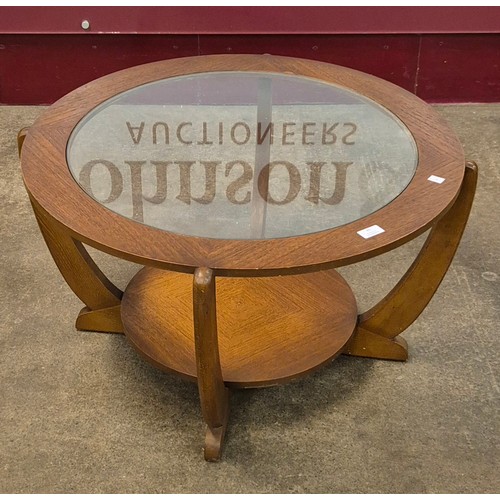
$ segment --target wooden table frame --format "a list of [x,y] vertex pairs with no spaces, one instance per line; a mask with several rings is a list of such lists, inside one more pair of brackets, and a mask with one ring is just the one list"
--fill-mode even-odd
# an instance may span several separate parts
[[[108,280],[89,255],[82,242],[114,255],[151,267],[188,273],[193,276],[193,319],[196,374],[203,414],[207,427],[205,458],[212,461],[219,459],[228,417],[228,390],[223,377],[219,355],[216,301],[216,277],[263,277],[301,274],[331,269],[363,260],[401,245],[432,228],[422,249],[409,269],[399,282],[378,304],[358,316],[353,334],[339,351],[350,355],[393,360],[407,360],[407,343],[399,336],[422,312],[436,291],[452,260],[466,224],[474,196],[478,170],[474,163],[465,162],[460,144],[443,120],[427,105],[414,96],[395,86],[359,72],[318,62],[271,56],[207,56],[154,63],[109,75],[77,90],[54,104],[29,130],[23,129],[17,136],[25,184],[41,231],[54,260],[68,285],[85,305],[75,322],[78,330],[125,333],[122,317],[122,292]],[[105,209],[85,194],[72,178],[66,163],[66,143],[71,132],[80,119],[100,103],[122,91],[147,82],[178,75],[223,70],[268,71],[300,75],[344,86],[375,100],[397,115],[411,131],[418,146],[419,164],[414,179],[402,194],[386,207],[358,221],[336,229],[284,240],[235,241],[188,237],[169,233],[138,224]],[[357,231],[376,223],[392,229],[368,241],[355,236]],[[429,175],[439,175],[447,180],[438,190],[427,179]],[[153,243],[146,249],[137,243],[145,239]]]

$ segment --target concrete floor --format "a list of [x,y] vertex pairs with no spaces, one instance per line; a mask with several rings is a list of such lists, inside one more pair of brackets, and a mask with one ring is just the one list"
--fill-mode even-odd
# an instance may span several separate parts
[[[290,493],[491,493],[499,491],[499,374],[500,320],[500,105],[437,106],[457,132],[469,158],[478,161],[481,176],[472,215],[457,255],[437,294],[421,317],[403,334],[410,346],[410,360],[404,363],[342,357],[314,375],[283,387],[235,392],[232,398],[232,411],[223,460],[215,465],[202,460],[203,425],[195,386],[154,369],[139,358],[124,336],[77,332],[73,325],[81,304],[62,280],[39,234],[21,179],[15,144],[16,130],[31,124],[42,107],[0,107],[1,278],[0,283],[1,350],[0,383],[0,493]],[[422,244],[421,238],[387,255],[341,270],[355,289],[362,310],[376,301],[398,280]],[[100,254],[95,258],[119,285],[124,286],[137,267]]]

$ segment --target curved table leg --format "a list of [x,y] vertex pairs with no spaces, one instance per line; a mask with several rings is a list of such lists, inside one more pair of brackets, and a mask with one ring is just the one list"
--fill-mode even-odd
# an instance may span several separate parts
[[441,282],[453,258],[463,233],[471,208],[477,181],[477,165],[472,162],[467,162],[461,190],[454,204],[432,229],[423,247],[414,262],[403,277],[387,296],[372,308],[359,316],[357,329],[345,349],[344,354],[383,359],[406,360],[408,356],[406,341],[396,337],[414,322],[428,304]]
[[29,129],[29,127],[25,127],[25,128],[20,129],[17,135],[18,153],[20,158],[23,144]]
[[194,274],[193,287],[193,308],[196,364],[197,368],[197,379],[203,416],[207,426],[204,455],[207,461],[216,461],[220,458],[221,450],[228,421],[229,405],[229,392],[223,381],[219,355],[217,329],[215,283],[215,277],[212,270],[207,268],[197,268]]
[[123,292],[110,282],[94,262],[80,241],[75,240],[51,217],[37,204],[35,200],[31,199],[32,206],[43,237],[56,264],[65,280],[72,290],[86,306],[80,312],[76,322],[76,329],[113,333],[124,333],[120,314],[121,299]]
[[[124,293],[112,284],[97,266],[85,249],[82,243],[72,238],[30,197],[31,203],[42,234],[52,256],[62,275],[72,290],[86,306],[80,312],[76,322],[76,329],[113,333],[123,333],[123,328],[120,313],[121,298]],[[20,156],[29,127],[20,130],[17,135],[18,151]]]

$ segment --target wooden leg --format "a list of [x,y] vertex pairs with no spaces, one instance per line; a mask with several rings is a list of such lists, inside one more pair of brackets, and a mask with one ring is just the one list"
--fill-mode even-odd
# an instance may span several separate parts
[[[37,204],[35,200],[31,199],[34,212],[42,234],[54,260],[64,278],[72,290],[86,306],[80,312],[76,322],[76,329],[114,333],[123,333],[123,329],[120,312],[121,299],[123,292],[113,285],[100,270],[85,249],[82,243],[73,239]],[[17,138],[19,157],[29,128],[23,128],[18,133]]]
[[460,193],[454,204],[442,218],[435,224],[418,256],[404,276],[388,295],[372,308],[359,316],[357,330],[346,346],[344,354],[384,359],[407,360],[407,350],[406,343],[396,337],[415,321],[427,305],[439,286],[453,258],[465,228],[473,201],[477,180],[477,165],[469,161],[466,165],[465,174]]
[[31,199],[34,212],[42,234],[56,264],[64,278],[72,290],[86,306],[80,313],[76,321],[76,328],[80,330],[87,330],[114,333],[124,333],[120,313],[121,299],[123,292],[112,284],[93,261],[81,242],[75,240],[51,217],[37,204],[35,200]]
[[94,310],[92,310],[87,307],[82,308],[77,318],[75,326],[79,331],[90,331],[106,333],[124,333],[124,329],[121,318],[121,305],[117,305],[111,307]]
[[21,156],[21,152],[23,144],[29,129],[30,128],[26,127],[24,128],[23,128],[19,131],[17,136],[18,150],[19,157]]
[[215,277],[213,271],[207,268],[197,268],[194,274],[193,289],[193,307],[196,363],[197,369],[197,378],[202,411],[207,427],[204,456],[207,461],[216,461],[220,458],[221,450],[228,421],[229,405],[229,393],[223,382],[219,353],[217,331]]

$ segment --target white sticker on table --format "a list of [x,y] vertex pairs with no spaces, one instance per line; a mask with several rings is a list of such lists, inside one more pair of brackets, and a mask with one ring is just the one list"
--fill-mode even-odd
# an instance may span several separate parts
[[386,231],[378,225],[374,225],[357,232],[359,235],[366,239],[373,237]]
[[438,184],[442,184],[445,180],[446,179],[438,176],[432,175],[427,179],[430,181]]

